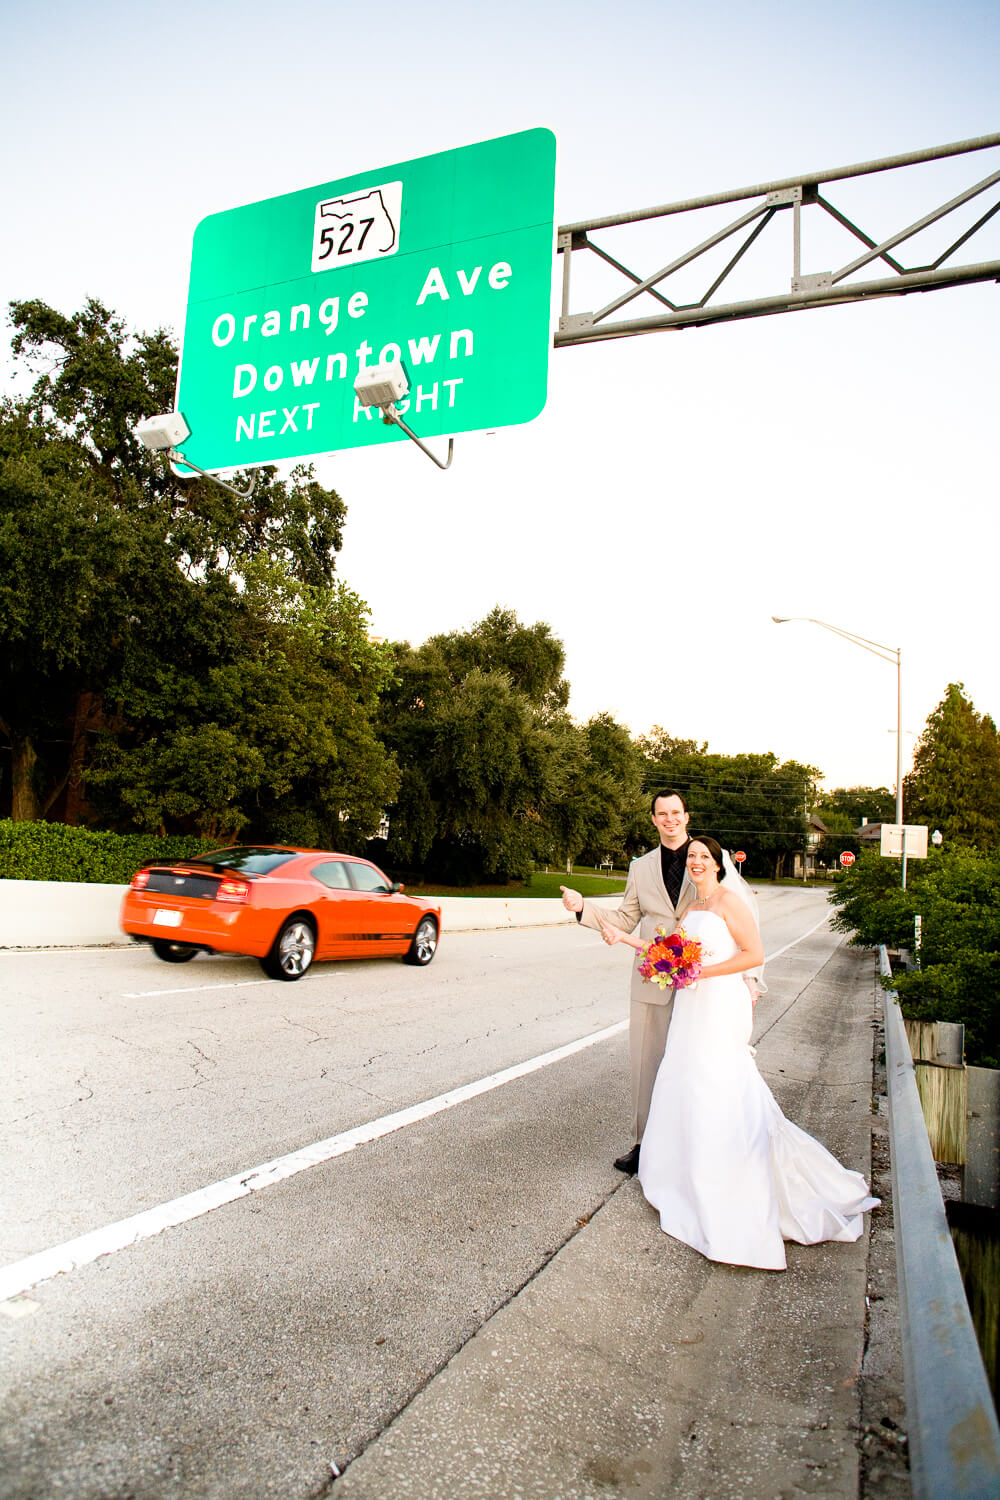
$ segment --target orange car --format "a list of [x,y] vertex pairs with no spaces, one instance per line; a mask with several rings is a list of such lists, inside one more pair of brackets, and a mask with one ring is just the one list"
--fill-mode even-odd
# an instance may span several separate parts
[[440,906],[402,894],[403,889],[365,859],[339,853],[277,846],[244,846],[213,851],[191,860],[146,865],[135,874],[121,904],[120,925],[135,941],[147,941],[162,960],[181,964],[201,950],[256,956],[269,977],[290,982],[301,978],[315,960],[395,954],[410,964],[426,965],[434,958],[441,927]]

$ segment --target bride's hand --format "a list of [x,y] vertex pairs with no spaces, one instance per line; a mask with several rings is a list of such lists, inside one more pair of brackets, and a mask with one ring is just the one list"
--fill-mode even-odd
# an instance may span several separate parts
[[602,920],[600,925],[603,939],[608,945],[615,945],[626,941],[625,934],[617,927]]

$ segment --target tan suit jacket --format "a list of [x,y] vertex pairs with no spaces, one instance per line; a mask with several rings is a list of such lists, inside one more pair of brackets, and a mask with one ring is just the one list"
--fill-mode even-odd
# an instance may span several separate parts
[[[676,909],[671,902],[663,881],[659,844],[630,864],[625,892],[618,910],[605,909],[585,900],[580,920],[581,924],[599,930],[601,919],[629,934],[639,925],[639,935],[645,942],[653,937],[658,926],[663,926],[668,933],[678,927],[696,895],[696,887],[686,870]],[[673,1006],[674,988],[660,989],[657,985],[643,982],[638,971],[638,964],[633,962],[631,984],[631,1000],[656,1005]]]
[[[658,926],[663,926],[668,933],[677,929],[697,895],[694,884],[686,869],[676,908],[672,904],[663,882],[660,849],[658,845],[630,865],[625,892],[618,910],[605,910],[585,900],[580,918],[581,924],[599,930],[602,919],[630,934],[639,925],[641,939],[647,941],[653,937]],[[675,993],[673,986],[662,989],[652,983],[644,983],[639,974],[637,961],[632,962],[629,1038],[632,1081],[632,1097],[635,1141],[641,1141],[645,1130],[654,1083],[663,1054],[672,1015]]]

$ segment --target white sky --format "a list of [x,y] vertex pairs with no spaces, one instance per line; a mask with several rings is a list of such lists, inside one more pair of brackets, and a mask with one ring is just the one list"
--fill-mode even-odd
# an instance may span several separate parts
[[[904,728],[918,733],[950,680],[962,680],[978,709],[1000,717],[995,637],[997,563],[996,358],[1000,289],[985,285],[551,352],[548,406],[534,424],[458,438],[453,468],[443,475],[409,443],[324,457],[316,469],[350,507],[339,573],[371,605],[373,632],[418,643],[434,632],[468,626],[498,602],[549,624],[565,644],[575,717],[607,709],[639,733],[656,723],[721,752],[770,751],[819,765],[829,785],[894,783],[895,669],[812,625],[773,626],[771,614],[813,616],[903,650]],[[384,6],[220,0],[155,9],[120,3],[6,3],[0,299],[39,297],[68,313],[94,294],[139,328],[182,329],[193,228],[207,213],[540,124],[558,140],[556,223],[569,222],[997,132],[1000,12],[992,0],[871,4],[636,3],[618,11],[604,3]],[[829,193],[873,235],[889,234],[1000,166],[998,150],[891,179],[867,178]],[[764,237],[770,247],[735,295],[784,291],[791,273],[791,215],[781,215]],[[645,275],[675,254],[677,221],[604,245]],[[804,271],[847,262],[856,242],[823,240],[806,212]],[[1000,216],[990,234],[957,259],[1000,259]],[[682,250],[722,222],[693,220]],[[593,306],[582,283],[571,310]],[[961,224],[995,202],[995,188]]]

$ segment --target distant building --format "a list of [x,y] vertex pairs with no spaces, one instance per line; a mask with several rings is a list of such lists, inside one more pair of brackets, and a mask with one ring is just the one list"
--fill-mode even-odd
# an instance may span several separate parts
[[796,853],[794,857],[793,874],[796,878],[805,878],[816,873],[819,868],[816,850],[829,831],[822,819],[813,811],[808,817],[807,847],[805,853]]

